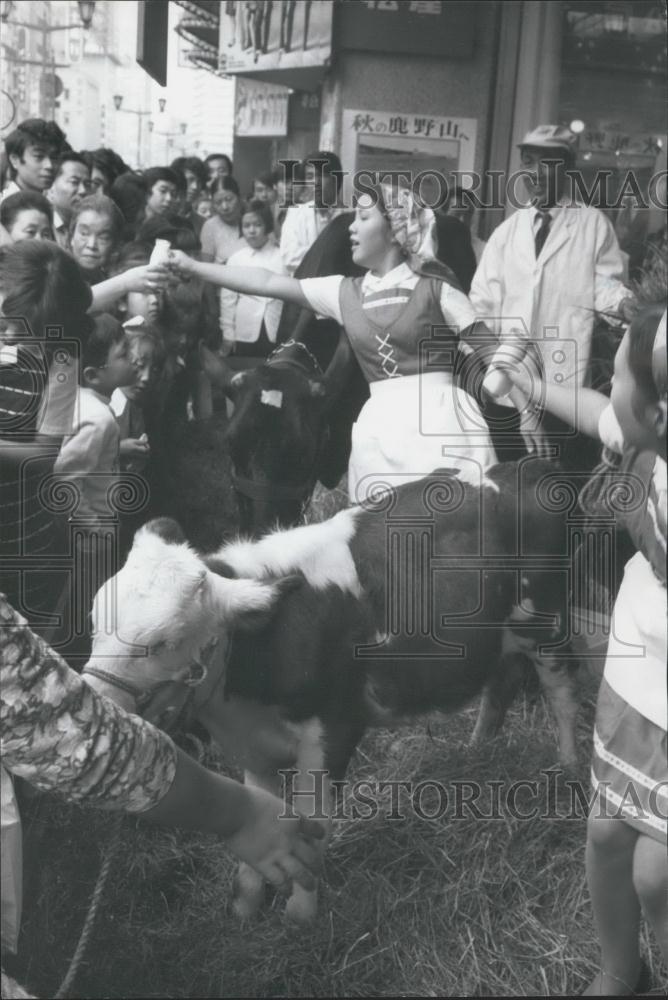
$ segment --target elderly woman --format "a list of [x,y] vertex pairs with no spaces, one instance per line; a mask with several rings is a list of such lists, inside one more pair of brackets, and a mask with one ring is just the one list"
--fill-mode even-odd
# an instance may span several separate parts
[[77,206],[70,221],[70,250],[82,269],[89,285],[100,283],[108,277],[112,259],[122,240],[124,224],[124,220],[120,211],[111,199],[101,194],[85,197]]

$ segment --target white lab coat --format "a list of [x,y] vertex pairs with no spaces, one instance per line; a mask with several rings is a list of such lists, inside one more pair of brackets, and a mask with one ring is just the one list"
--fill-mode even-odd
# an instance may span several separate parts
[[597,209],[580,205],[564,205],[557,211],[540,256],[536,261],[533,222],[535,210],[529,207],[520,209],[493,232],[484,250],[468,295],[479,319],[485,320],[499,338],[514,327],[522,329],[539,345],[547,381],[570,381],[570,385],[583,385],[590,356],[595,313],[615,312],[621,300],[629,293],[623,284],[626,267],[613,227],[605,215]]

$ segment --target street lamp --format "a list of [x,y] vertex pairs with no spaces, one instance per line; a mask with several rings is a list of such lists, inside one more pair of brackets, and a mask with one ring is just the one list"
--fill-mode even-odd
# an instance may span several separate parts
[[[151,114],[150,110],[143,110],[127,109],[122,107],[123,95],[117,94],[113,96],[114,105],[117,112],[133,114],[137,117],[137,167],[141,167],[141,122],[143,117]],[[166,104],[166,99],[159,99],[160,112],[163,112]],[[148,125],[149,131],[152,131],[152,122],[148,121]]]
[[[31,28],[47,33],[59,30],[65,30],[71,28],[72,24],[48,26],[42,26],[24,22],[13,21],[8,22],[15,5],[14,0],[0,0],[0,20],[4,23],[10,23],[20,27]],[[95,0],[78,0],[79,15],[83,26],[86,29],[90,28],[94,13],[96,4]]]
[[[45,86],[42,92],[43,110],[45,116],[48,105],[48,97],[51,96],[51,104],[55,101],[56,94],[55,89],[56,84],[55,69],[60,68],[70,68],[70,63],[57,64],[51,51],[49,60],[48,55],[47,37],[52,33],[57,31],[68,30],[74,26],[70,23],[54,25],[38,24],[10,19],[15,6],[14,0],[0,0],[0,21],[4,24],[11,25],[29,30],[38,31],[42,34],[42,46],[43,60],[35,60],[18,57],[5,53],[4,57],[10,62],[15,62],[24,65],[34,65],[42,67],[43,75],[47,78],[47,66],[51,74],[50,82],[52,89],[50,95]],[[96,5],[95,0],[78,0],[79,13],[82,25],[85,30],[90,29]]]

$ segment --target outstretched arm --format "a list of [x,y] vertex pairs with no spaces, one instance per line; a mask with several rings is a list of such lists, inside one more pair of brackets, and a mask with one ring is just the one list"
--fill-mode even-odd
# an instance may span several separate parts
[[192,275],[230,290],[244,294],[257,295],[292,302],[302,307],[308,307],[309,303],[303,293],[299,280],[277,274],[268,269],[203,263],[193,259],[181,251],[171,250],[169,262],[174,269],[186,275]]
[[132,268],[111,278],[92,286],[93,301],[89,309],[90,313],[102,312],[114,306],[124,296],[133,291],[142,292],[156,291],[166,286],[169,277],[169,273],[163,264],[148,264]]
[[544,381],[529,372],[523,367],[505,369],[515,385],[510,394],[516,406],[521,410],[523,399],[525,404],[540,404],[543,408],[590,437],[599,438],[599,417],[610,401],[607,396],[595,390],[585,387],[566,386]]

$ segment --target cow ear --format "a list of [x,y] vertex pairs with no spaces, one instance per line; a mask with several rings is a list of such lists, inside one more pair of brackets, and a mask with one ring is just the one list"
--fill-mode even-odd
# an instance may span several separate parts
[[324,382],[316,380],[309,380],[310,392],[312,397],[321,398],[326,395],[326,387]]
[[259,630],[266,626],[280,610],[285,597],[300,587],[305,579],[300,575],[290,575],[264,585],[272,590],[266,607],[255,610],[248,608],[244,609],[235,619],[235,626],[244,631],[254,631]]

